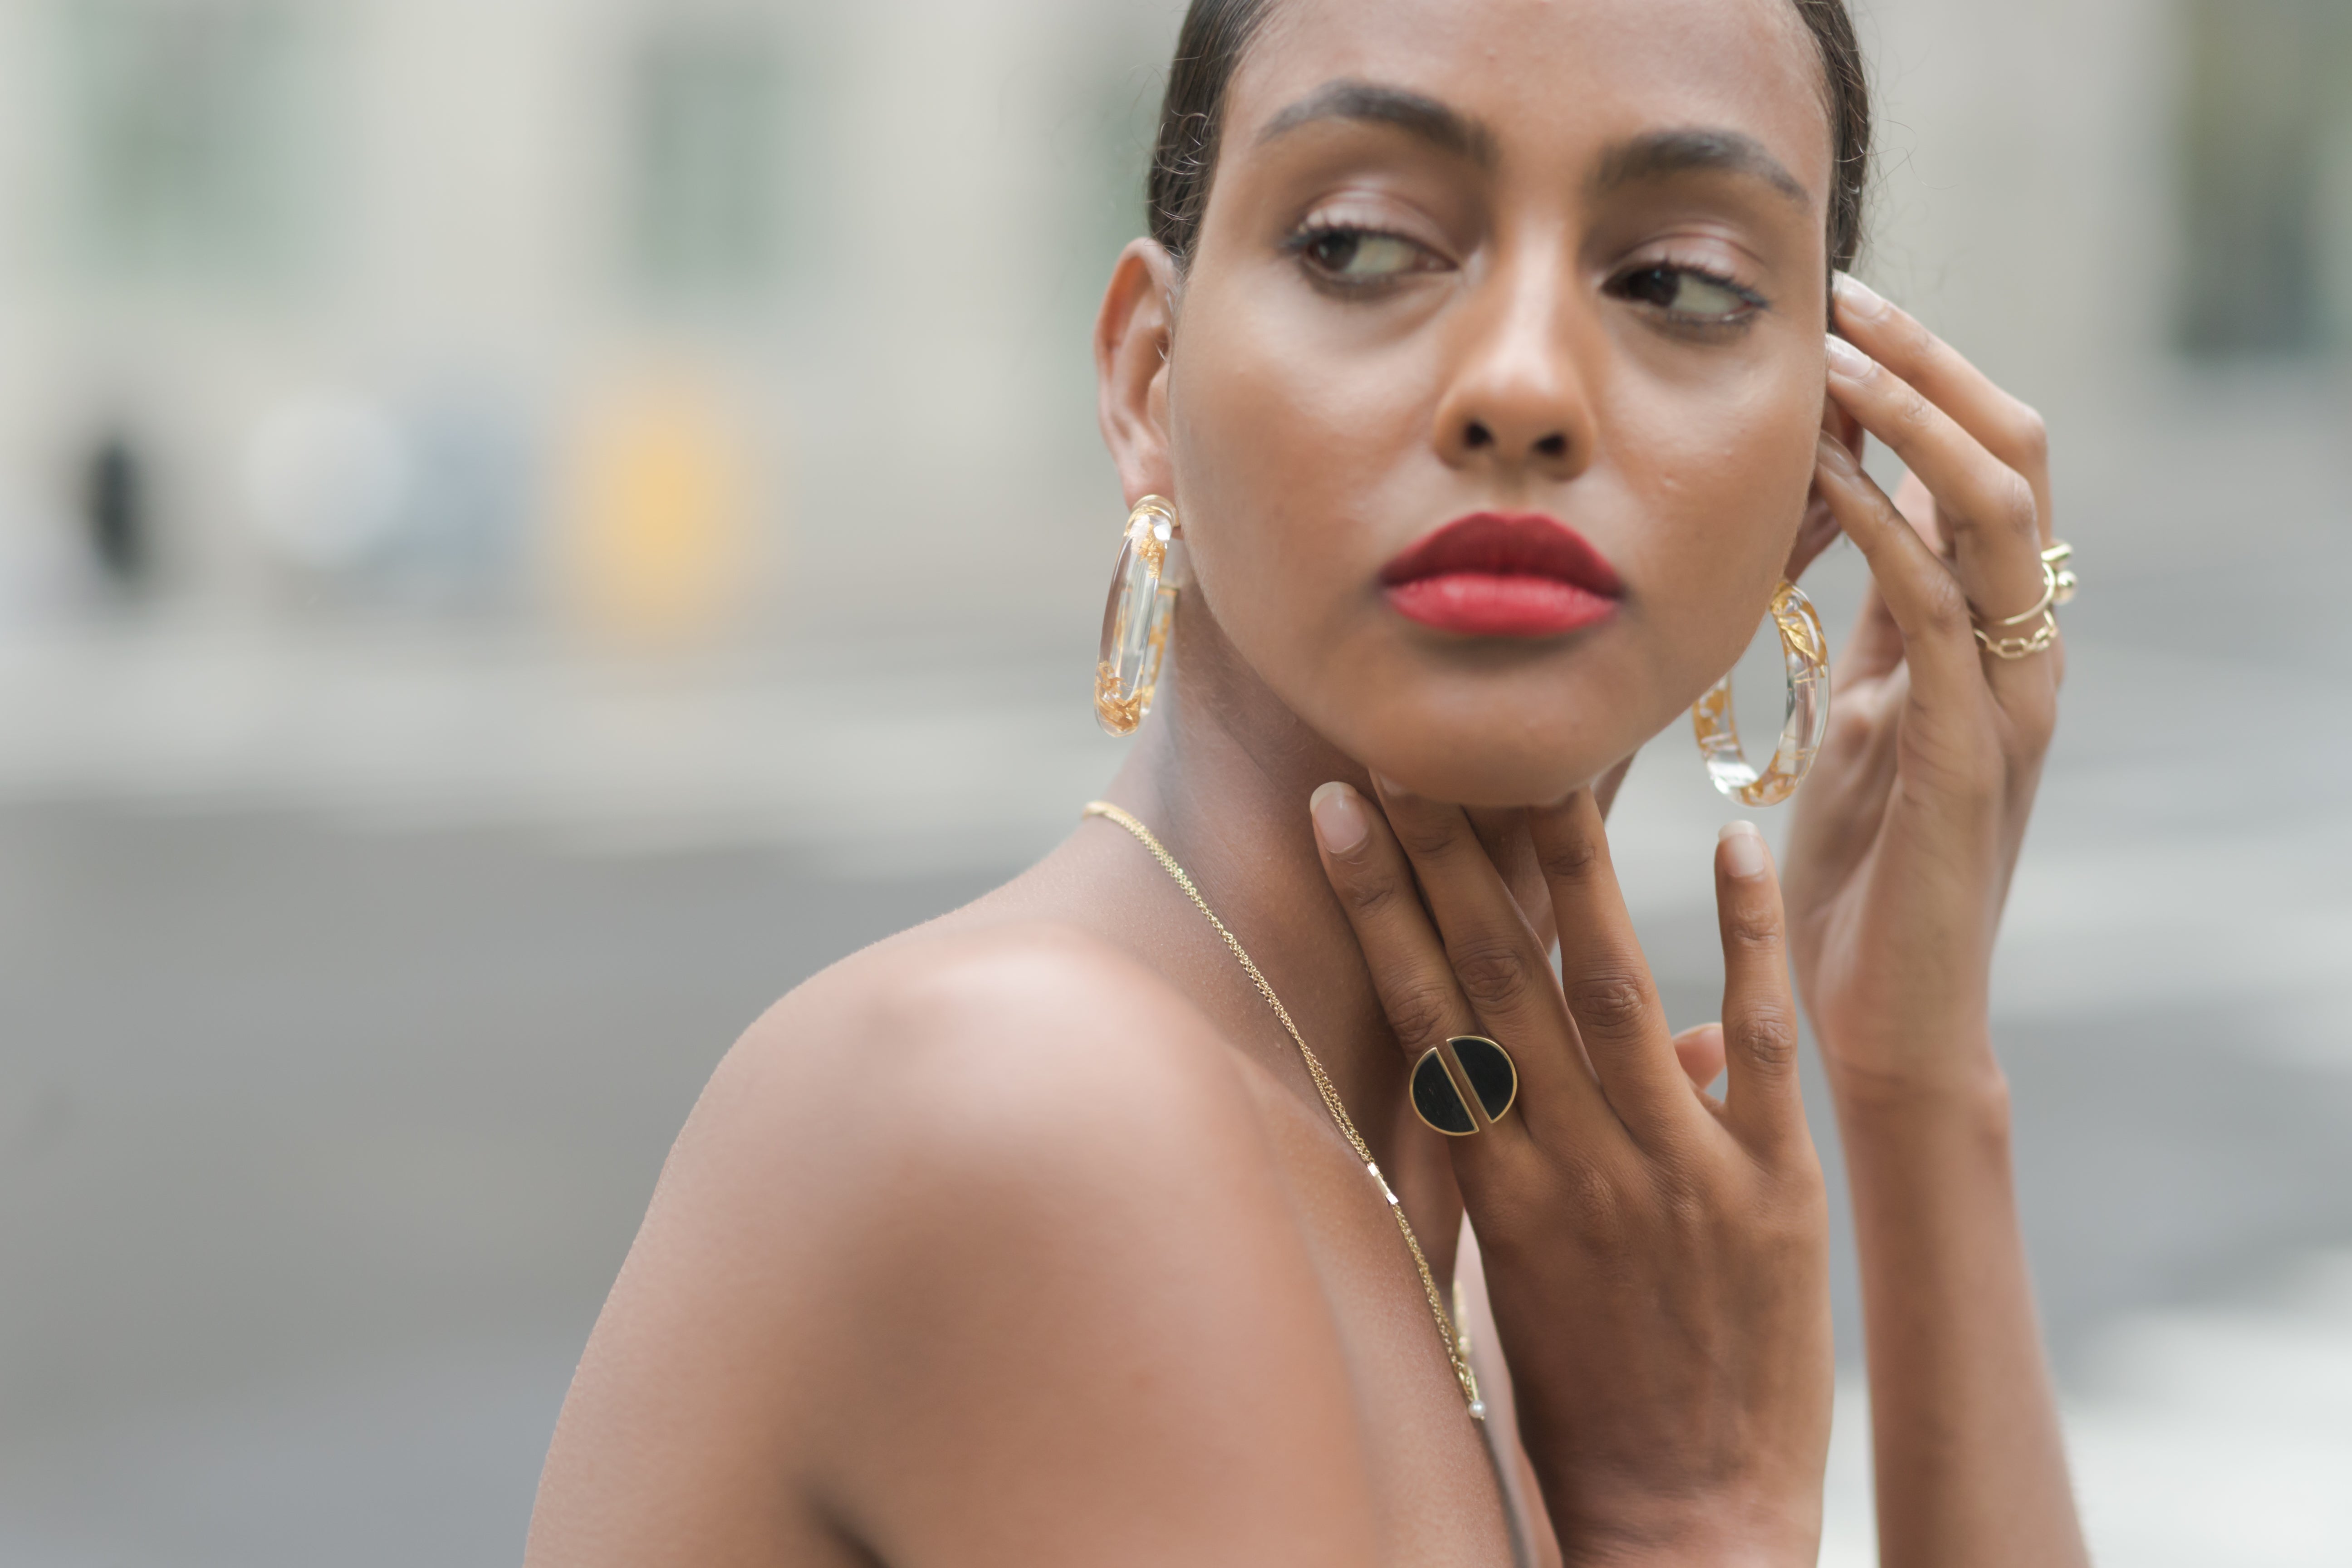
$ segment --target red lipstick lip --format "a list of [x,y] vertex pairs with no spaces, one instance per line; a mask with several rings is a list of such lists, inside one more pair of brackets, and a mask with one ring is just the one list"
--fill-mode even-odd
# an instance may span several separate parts
[[1407,617],[1433,627],[1473,637],[1553,637],[1594,624],[1612,615],[1623,592],[1622,581],[1600,552],[1567,525],[1546,514],[1486,512],[1465,515],[1429,533],[1387,563],[1380,578],[1390,604]]

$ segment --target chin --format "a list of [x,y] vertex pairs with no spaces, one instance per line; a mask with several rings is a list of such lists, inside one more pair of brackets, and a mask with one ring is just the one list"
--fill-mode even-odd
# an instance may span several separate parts
[[1549,804],[1593,783],[1675,719],[1682,710],[1661,687],[1656,672],[1623,658],[1592,658],[1589,650],[1580,658],[1504,669],[1384,668],[1391,680],[1365,682],[1346,696],[1326,689],[1325,700],[1336,698],[1354,710],[1324,732],[1369,770],[1429,798],[1466,806],[1505,808]]
[[1638,740],[1599,736],[1584,726],[1533,721],[1522,724],[1466,724],[1455,720],[1399,725],[1370,740],[1357,755],[1368,768],[1425,797],[1469,807],[1509,808],[1553,803],[1591,784],[1638,747]]

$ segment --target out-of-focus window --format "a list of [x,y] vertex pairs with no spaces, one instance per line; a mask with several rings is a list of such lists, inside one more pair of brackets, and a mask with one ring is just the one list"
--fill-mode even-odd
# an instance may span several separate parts
[[2352,338],[2352,6],[2341,0],[2188,0],[2182,208],[2186,222],[2180,338],[2189,353],[2210,356],[2305,353]]
[[631,68],[631,247],[639,281],[656,297],[730,300],[759,296],[772,286],[780,257],[784,61],[775,29],[758,16],[688,16],[656,19],[640,37]]
[[308,118],[314,57],[305,8],[295,0],[52,0],[64,53],[69,195],[88,262],[113,276],[221,281],[268,281],[303,258],[311,213],[306,155],[318,142]]

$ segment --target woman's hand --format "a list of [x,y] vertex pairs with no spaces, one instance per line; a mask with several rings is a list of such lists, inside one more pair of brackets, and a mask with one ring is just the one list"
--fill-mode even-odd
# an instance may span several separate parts
[[[2042,552],[2051,539],[2046,439],[2041,419],[1916,322],[1851,279],[1839,279],[1838,320],[1851,343],[1831,339],[1828,390],[1836,406],[1902,458],[1933,506],[1911,505],[1916,528],[1834,439],[1822,441],[1817,491],[1868,559],[1874,582],[1838,669],[1830,732],[1798,801],[1789,857],[1788,903],[1798,979],[1839,1090],[1998,1097],[2000,1078],[1985,1040],[1992,942],[2054,723],[2063,648],[2007,661],[1979,648],[1972,629],[2021,613],[2043,595]],[[1994,637],[2029,635],[2031,625],[1991,628]]]
[[1563,981],[1463,811],[1382,787],[1381,812],[1343,784],[1318,790],[1313,814],[1322,855],[1409,1062],[1455,1036],[1481,1034],[1505,1044],[1520,1074],[1517,1105],[1471,1136],[1449,1140],[1455,1173],[1483,1253],[1496,1324],[1512,1372],[1521,1429],[1567,1563],[1811,1563],[1816,1556],[1832,1388],[1824,1186],[1798,1094],[1796,1016],[1788,981],[1780,898],[1763,840],[1743,824],[1727,831],[1716,860],[1727,976],[1722,1037],[1729,1078],[1723,1100],[1705,1096],[1685,1075],[1613,876],[1599,809],[1589,791],[1527,817],[1566,956]]
[[1831,340],[1828,387],[1836,409],[1890,446],[1914,476],[1900,509],[1864,474],[1847,448],[1823,437],[1816,489],[1869,561],[1874,584],[1840,668],[1830,733],[1799,801],[1790,855],[1789,899],[1797,968],[1836,1098],[1853,1197],[1868,1345],[1881,1560],[1891,1568],[2075,1568],[2086,1562],[2034,1310],[2012,1185],[2007,1089],[1990,1047],[1988,1000],[1993,941],[2054,723],[2063,648],[2002,659],[1977,640],[2031,637],[2037,622],[2001,626],[2043,598],[2051,522],[2045,438],[2041,420],[1906,315],[1843,278],[1836,291],[1839,321],[1853,346]]

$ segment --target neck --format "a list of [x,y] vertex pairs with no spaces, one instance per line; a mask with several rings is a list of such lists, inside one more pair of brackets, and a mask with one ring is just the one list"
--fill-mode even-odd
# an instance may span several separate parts
[[[1178,617],[1171,672],[1163,680],[1143,737],[1113,786],[1115,797],[1154,828],[1281,997],[1385,1170],[1412,1180],[1399,1166],[1443,1154],[1442,1144],[1413,1121],[1405,1092],[1406,1065],[1385,1019],[1355,939],[1318,858],[1307,806],[1315,788],[1336,778],[1370,792],[1366,771],[1307,727],[1246,665],[1201,605]],[[1321,1105],[1293,1045],[1241,970],[1220,952],[1231,983],[1213,1001],[1228,1037],[1317,1107]],[[1215,948],[1215,935],[1194,915],[1199,942]]]

